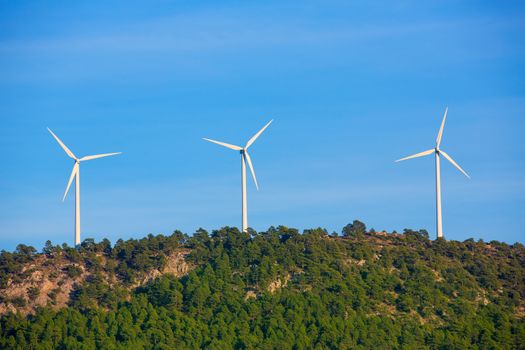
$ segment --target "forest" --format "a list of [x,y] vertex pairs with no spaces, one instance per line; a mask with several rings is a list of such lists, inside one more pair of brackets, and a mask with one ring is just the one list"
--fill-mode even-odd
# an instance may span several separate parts
[[[375,232],[356,219],[337,233],[330,233],[321,228],[299,231],[285,226],[271,227],[266,232],[240,232],[237,228],[226,227],[210,232],[200,229],[191,235],[176,231],[170,236],[159,235],[117,242],[85,240],[79,248],[56,246],[48,241],[40,253],[31,246],[19,245],[14,252],[2,251],[0,255],[0,305],[4,306],[0,321],[0,349],[7,349],[378,349],[525,349],[525,247],[519,243],[511,245],[502,242],[429,240],[427,231],[405,229],[403,233]],[[179,273],[150,273],[164,270],[176,252],[182,252],[187,269]],[[57,287],[44,294],[39,284],[31,280],[38,269],[50,272],[43,280],[54,280]],[[57,295],[69,284],[72,290],[62,305]],[[14,286],[24,286],[24,293],[13,296]],[[46,301],[43,305],[31,306],[37,299]]]

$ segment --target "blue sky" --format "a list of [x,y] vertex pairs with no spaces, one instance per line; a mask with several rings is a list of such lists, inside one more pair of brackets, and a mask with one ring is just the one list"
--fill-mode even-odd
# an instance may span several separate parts
[[248,185],[249,225],[260,231],[280,224],[301,229],[318,226],[337,232],[356,217],[377,230],[427,229],[435,236],[434,165],[432,156],[395,165],[395,159],[433,147],[445,106],[450,108],[442,145],[473,177],[470,181],[448,163],[442,165],[444,232],[447,239],[476,239],[524,242],[525,170],[523,133],[525,128],[525,6],[522,2],[456,1],[300,1],[225,1],[221,2],[155,1],[60,2],[0,0],[0,146],[3,156],[0,172],[0,249],[13,249],[19,242],[40,247],[47,241],[73,243],[74,194],[60,202],[73,164],[45,129],[49,127],[78,155],[122,151],[123,155],[82,163],[82,236],[115,240],[180,230],[191,233],[201,226],[210,230],[227,225],[240,226],[240,161],[237,153],[202,141],[203,136],[241,145],[271,118],[276,120],[252,147],[251,153],[261,189],[258,193],[251,181]]

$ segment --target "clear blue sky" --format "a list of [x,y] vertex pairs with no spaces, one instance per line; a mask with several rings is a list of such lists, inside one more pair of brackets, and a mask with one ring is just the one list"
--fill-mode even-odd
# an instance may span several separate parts
[[525,141],[525,6],[522,1],[296,1],[208,1],[200,2],[178,1],[0,1],[0,150],[0,249],[13,249],[20,242],[41,248],[45,241],[73,243],[74,194],[60,202],[73,164],[45,129],[50,126],[77,155],[122,151],[124,155],[82,163],[82,236],[112,240],[182,230],[190,234],[201,226],[209,230],[228,225],[240,225],[240,155],[200,140],[205,136],[241,145],[271,118],[276,120],[254,145],[251,154],[261,187],[257,193],[252,182],[248,183],[249,222],[257,231],[281,224],[301,229],[315,227],[338,231],[356,217],[377,230],[427,229],[435,237],[434,165],[432,156],[395,165],[394,159],[433,147],[445,106],[450,109],[442,145],[473,177],[469,180],[447,163],[442,166],[444,233],[448,239],[477,239],[525,242]]

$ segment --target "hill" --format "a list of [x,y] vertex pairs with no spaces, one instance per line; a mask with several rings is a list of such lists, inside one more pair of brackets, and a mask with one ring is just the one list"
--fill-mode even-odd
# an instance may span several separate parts
[[55,246],[48,242],[40,254],[32,247],[20,245],[14,253],[2,251],[0,259],[0,349],[373,349],[525,349],[525,247],[518,243],[511,245],[498,242],[429,240],[425,231],[405,230],[404,234],[367,232],[363,223],[355,221],[343,229],[343,236],[330,235],[323,229],[306,230],[301,235],[297,230],[280,226],[264,232],[241,233],[235,228],[226,227],[209,233],[201,229],[190,237],[177,231],[171,236],[149,236],[139,240],[119,241],[112,247],[109,241],[85,240],[79,249]]

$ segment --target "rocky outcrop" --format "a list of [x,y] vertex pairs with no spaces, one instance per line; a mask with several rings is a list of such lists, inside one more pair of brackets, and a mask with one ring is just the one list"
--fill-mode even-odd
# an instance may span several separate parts
[[145,275],[139,282],[133,285],[137,287],[143,285],[156,278],[162,275],[167,274],[171,274],[177,277],[181,277],[185,275],[195,267],[191,265],[186,261],[186,257],[191,251],[187,249],[181,249],[171,254],[167,257],[165,265],[162,269],[156,269],[152,270]]
[[[14,280],[9,280],[7,284],[7,288],[0,290],[0,315],[10,311],[25,314],[30,313],[38,307],[49,305],[59,308],[66,306],[75,284],[84,280],[86,274],[84,267],[78,264],[72,264],[64,260],[50,260],[43,254],[22,269],[21,273],[25,278]],[[68,272],[74,269],[76,273],[74,277],[70,277]],[[67,269],[72,266],[75,268]]]
[[272,294],[279,290],[287,285],[291,278],[290,274],[286,274],[283,278],[278,278],[270,283],[267,288],[268,292],[272,293]]
[[[0,290],[0,314],[4,314],[9,312],[27,314],[33,313],[39,307],[50,306],[56,309],[66,307],[71,300],[71,296],[77,285],[81,285],[92,275],[84,264],[78,263],[72,263],[63,257],[48,258],[44,255],[40,255],[34,261],[23,268],[19,277],[15,280],[9,280],[6,288]],[[131,290],[146,283],[163,274],[170,274],[181,277],[188,273],[194,267],[186,262],[185,258],[191,251],[187,249],[180,249],[167,256],[163,269],[156,269],[146,272],[134,285],[126,285],[112,274],[105,272],[98,272],[104,279],[107,284],[113,286],[117,285]],[[108,261],[102,256],[96,256],[104,266]]]

